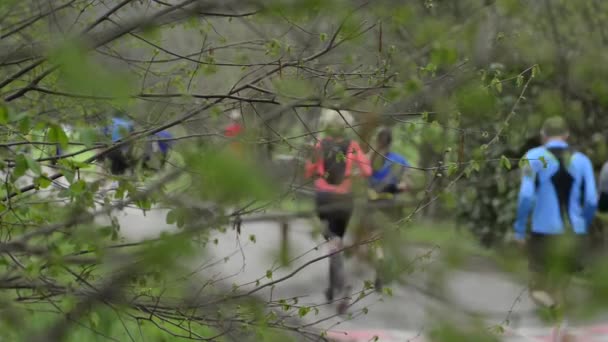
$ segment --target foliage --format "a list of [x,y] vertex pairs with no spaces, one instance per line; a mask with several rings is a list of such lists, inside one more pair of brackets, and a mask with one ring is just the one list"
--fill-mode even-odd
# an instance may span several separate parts
[[[606,45],[607,2],[551,0],[541,2],[460,0],[394,1],[184,1],[128,0],[105,3],[91,0],[0,1],[0,97],[0,169],[2,173],[0,212],[0,278],[3,337],[19,340],[78,340],[109,336],[115,339],[168,340],[173,338],[231,340],[281,340],[324,335],[324,329],[308,322],[322,320],[316,305],[300,304],[298,298],[272,298],[274,289],[290,278],[309,270],[308,265],[280,279],[281,267],[251,266],[265,269],[251,283],[239,284],[209,268],[231,262],[231,255],[212,261],[213,246],[220,246],[230,233],[260,246],[269,239],[243,232],[259,216],[274,219],[268,208],[289,207],[296,196],[311,188],[310,180],[303,180],[301,160],[309,156],[311,144],[323,133],[317,122],[321,108],[349,109],[357,120],[348,134],[373,152],[373,133],[380,124],[394,127],[394,149],[409,158],[415,191],[407,198],[413,201],[398,224],[387,223],[384,245],[393,258],[396,279],[407,272],[400,244],[410,222],[421,217],[458,220],[487,245],[500,241],[512,227],[521,155],[533,145],[543,118],[560,113],[569,121],[574,144],[599,166],[608,156],[604,141],[608,126],[602,116],[608,104]],[[105,157],[118,148],[133,148],[135,160],[162,129],[176,136],[167,167],[161,171],[144,171],[140,164],[125,175],[110,175]],[[119,111],[135,123],[135,133],[115,143],[102,130]],[[487,340],[487,335],[442,323],[434,336],[440,340]],[[234,139],[222,134],[231,111],[240,110],[246,133]],[[449,258],[460,259],[461,243],[457,237],[446,242]],[[299,216],[311,216],[311,205],[297,209]],[[603,296],[602,277],[591,292]],[[275,161],[280,154],[293,158],[288,165]],[[367,282],[360,296],[371,293]],[[464,250],[472,248],[468,237]]]

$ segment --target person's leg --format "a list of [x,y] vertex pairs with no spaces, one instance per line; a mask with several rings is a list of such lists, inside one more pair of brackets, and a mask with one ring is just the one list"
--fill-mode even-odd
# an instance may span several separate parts
[[343,235],[339,235],[335,232],[341,230],[339,229],[340,223],[334,216],[328,221],[329,227],[329,237],[328,242],[330,255],[329,260],[330,265],[329,270],[329,278],[330,282],[329,286],[332,292],[332,299],[334,294],[339,294],[342,292],[344,285],[343,262],[341,251],[343,248]]
[[336,243],[332,246],[334,254],[331,259],[333,270],[333,274],[336,293],[340,302],[338,306],[338,311],[341,315],[347,310],[349,301],[350,291],[350,287],[346,283],[346,278],[345,274],[343,253],[342,249],[344,248],[343,239],[352,214],[352,199],[345,196],[338,200],[340,207],[335,213],[335,215],[332,219],[330,227],[331,233],[338,237],[332,241]]
[[564,306],[568,306],[568,296],[567,291],[573,277],[583,272],[585,265],[587,261],[585,260],[591,244],[587,235],[568,235],[561,238],[561,240],[565,240],[559,245],[564,252],[562,256],[563,260],[562,262],[563,266],[558,271],[559,278],[557,284],[558,302]]
[[[322,226],[321,228],[321,232],[329,247],[329,253],[335,250],[338,244],[335,240],[337,238],[331,232],[331,212],[328,207],[330,205],[329,194],[322,192],[317,192],[315,195],[315,204],[317,213]],[[329,259],[329,285],[325,292],[326,298],[328,301],[332,301],[334,296],[333,286],[334,287],[332,268],[331,257]]]
[[385,249],[386,244],[392,242],[384,238],[388,228],[389,229],[401,219],[401,213],[400,209],[397,205],[397,200],[393,197],[392,199],[385,199],[380,202],[381,207],[378,210],[382,217],[380,222],[376,226],[376,235],[380,240],[375,245],[376,268],[375,291],[381,291],[385,283],[391,281],[391,272],[387,263],[385,263]]
[[348,197],[339,195],[328,194],[328,204],[332,206],[325,212],[327,218],[328,228],[328,240],[330,257],[329,258],[330,267],[329,268],[329,276],[330,284],[327,296],[329,300],[333,299],[335,294],[342,294],[344,289],[345,281],[342,252],[343,246],[343,239],[352,211],[352,203]]
[[321,192],[317,192],[315,195],[315,207],[318,217],[322,224],[321,233],[326,241],[329,241],[330,236],[329,235],[329,213],[328,209],[329,201],[328,194]]
[[548,253],[550,246],[550,236],[542,234],[532,233],[528,242],[528,255],[530,279],[529,280],[529,294],[533,301],[547,307],[551,307],[555,305],[555,301],[551,289],[549,276],[550,272],[550,262]]
[[161,153],[160,167],[162,170],[165,166],[168,160],[168,152],[163,152],[164,153]]

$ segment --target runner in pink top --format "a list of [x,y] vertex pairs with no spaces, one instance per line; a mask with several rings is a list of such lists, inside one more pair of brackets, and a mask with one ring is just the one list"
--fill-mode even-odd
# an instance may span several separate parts
[[[315,177],[316,207],[317,213],[320,219],[325,226],[324,236],[329,242],[330,254],[329,287],[326,291],[326,296],[329,302],[337,295],[347,298],[349,290],[344,281],[342,255],[338,253],[343,247],[342,239],[346,231],[354,206],[351,190],[355,165],[359,171],[360,176],[369,177],[372,173],[371,163],[357,142],[344,138],[346,131],[352,121],[352,116],[346,111],[323,110],[321,118],[325,131],[328,136],[320,141],[315,147],[312,160],[306,163],[306,177]],[[342,301],[337,309],[340,313],[344,312],[348,306],[347,301]]]

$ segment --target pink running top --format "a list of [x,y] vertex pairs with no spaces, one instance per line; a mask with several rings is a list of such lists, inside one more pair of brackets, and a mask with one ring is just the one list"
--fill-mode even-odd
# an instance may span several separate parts
[[324,179],[325,171],[323,158],[317,157],[320,155],[321,143],[320,140],[315,147],[315,156],[314,161],[307,161],[305,175],[307,179],[314,176],[318,177],[315,181],[315,190],[323,192],[330,192],[342,194],[348,193],[351,191],[352,181],[350,177],[352,173],[353,165],[356,164],[361,172],[362,177],[369,177],[372,173],[371,163],[356,141],[351,141],[345,159],[345,179],[341,184],[337,185],[330,184]]

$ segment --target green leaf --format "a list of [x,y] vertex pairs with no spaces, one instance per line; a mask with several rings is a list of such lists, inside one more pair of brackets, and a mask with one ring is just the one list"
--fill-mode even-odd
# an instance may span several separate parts
[[[70,168],[67,168],[63,170],[62,173],[65,179],[71,184],[74,182],[75,176],[76,176],[74,171]],[[59,163],[62,165],[68,164],[68,162],[64,160],[63,160]],[[61,162],[65,162],[65,164],[63,163]]]
[[518,75],[516,79],[516,83],[517,87],[521,87],[522,86],[524,82],[524,78],[523,75]]
[[219,149],[208,149],[202,150],[198,148],[183,153],[185,163],[202,176],[193,178],[190,189],[202,198],[227,203],[234,203],[248,198],[271,199],[277,184],[270,179],[268,174],[262,173],[258,166],[244,155],[236,155],[233,150]]
[[429,118],[429,113],[426,111],[424,111],[423,113],[422,111],[421,118],[424,122],[428,122]]
[[267,43],[266,44],[266,54],[271,56],[272,57],[278,57],[280,54],[282,45],[280,41],[276,39],[273,39]]
[[7,107],[3,104],[0,104],[0,123],[1,125],[5,125],[8,124],[9,120],[9,115]]
[[455,163],[450,163],[448,166],[447,171],[447,175],[450,176],[454,175],[457,171],[458,169],[458,165]]
[[302,307],[298,310],[298,314],[301,318],[305,316],[309,313],[311,309],[308,307]]
[[320,36],[320,41],[322,42],[326,41],[327,37],[327,34],[325,33],[321,33]]
[[543,166],[543,168],[547,168],[547,162],[544,156],[540,156],[539,159],[541,162]]
[[266,273],[266,278],[271,279],[273,274],[272,270],[267,270]]
[[83,180],[78,180],[70,185],[70,191],[72,194],[73,195],[79,195],[83,193],[86,188],[86,182]]
[[175,223],[177,220],[177,214],[175,210],[171,210],[167,213],[166,218],[166,223],[169,224],[175,224]]
[[31,129],[30,121],[29,117],[26,117],[19,121],[19,123],[18,127],[20,132],[25,135],[29,133]]
[[503,155],[502,155],[500,159],[501,166],[508,170],[510,170],[512,167],[511,162],[508,158]]
[[15,166],[13,170],[13,175],[17,178],[18,178],[24,175],[28,168],[28,163],[26,158],[24,154],[20,154],[16,157],[15,162]]
[[474,160],[472,160],[471,165],[473,170],[478,172],[480,169],[480,165],[478,161]]
[[252,235],[249,235],[249,240],[254,243],[256,243],[256,236],[254,234],[250,234]]
[[131,92],[131,84],[130,80],[126,78],[124,73],[110,71],[96,63],[87,56],[87,49],[71,42],[57,45],[54,50],[50,52],[49,59],[51,63],[59,66],[59,79],[64,87],[69,91],[81,95],[107,97],[121,102],[116,105],[124,105],[128,101],[128,97]]
[[84,128],[80,134],[80,139],[83,144],[85,144],[85,147],[89,148],[92,147],[98,138],[97,135],[97,130],[93,128]]
[[69,145],[69,140],[66,134],[63,129],[60,125],[52,125],[49,130],[48,138],[49,142],[55,143],[59,143],[62,149],[67,149]]
[[98,313],[94,311],[92,311],[89,318],[92,326],[95,328],[97,328],[98,327],[100,322],[100,318]]
[[182,228],[185,224],[186,220],[184,215],[178,215],[177,218],[176,224],[178,228]]
[[499,79],[495,77],[492,81],[491,84],[499,93],[502,92],[502,83]]
[[25,157],[28,168],[32,170],[37,176],[40,176],[42,172],[41,168],[39,163],[30,157],[31,156],[26,155]]
[[533,78],[537,76],[540,72],[540,68],[539,65],[534,65],[532,68],[531,73],[531,77]]
[[145,210],[150,210],[152,205],[152,204],[151,200],[147,199],[145,199],[137,201],[137,205],[140,209]]
[[344,162],[346,161],[346,157],[344,153],[340,152],[336,154],[336,162],[341,163],[339,162]]

